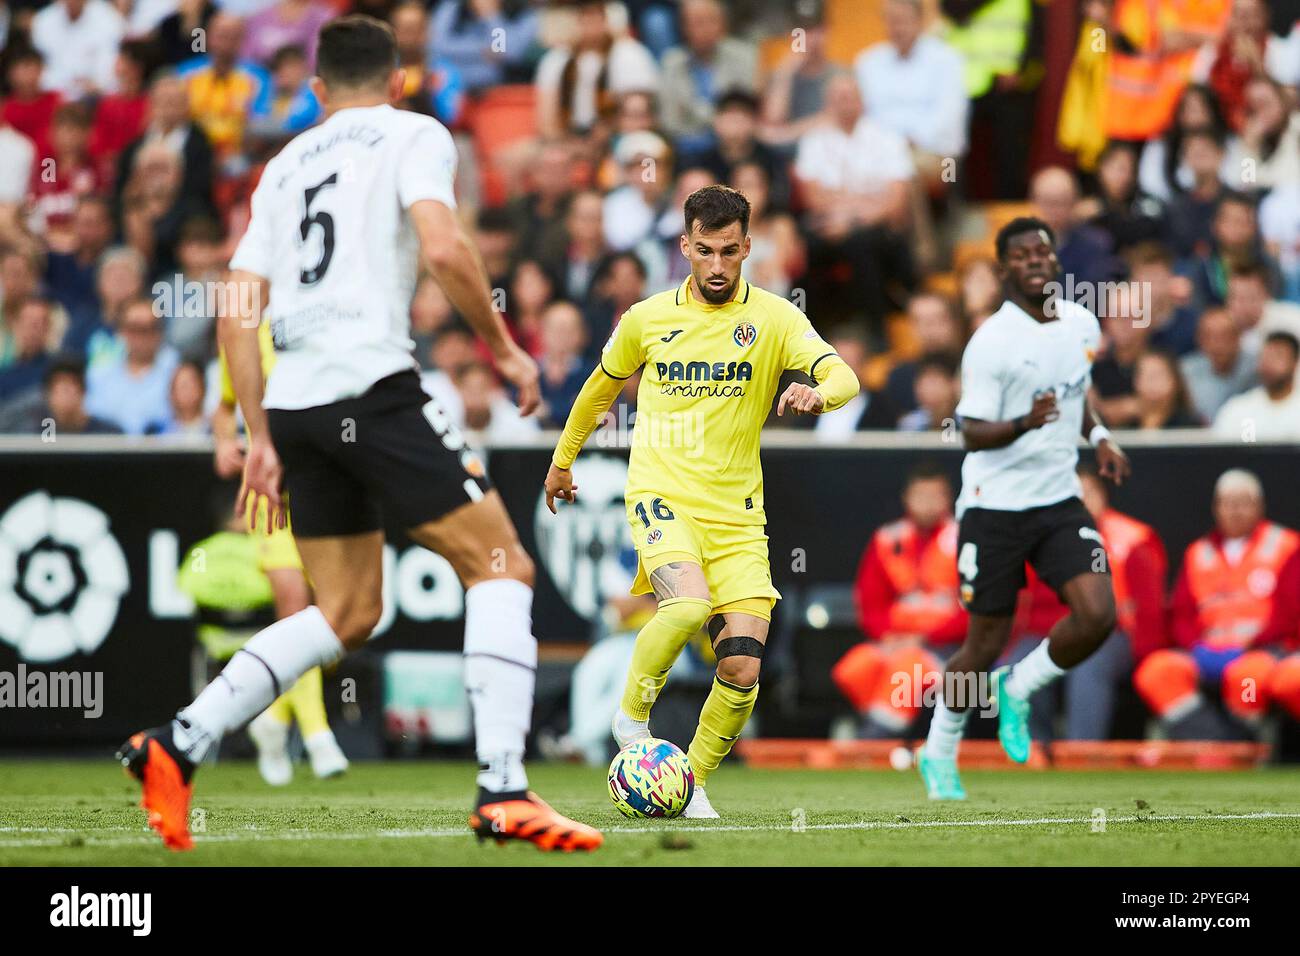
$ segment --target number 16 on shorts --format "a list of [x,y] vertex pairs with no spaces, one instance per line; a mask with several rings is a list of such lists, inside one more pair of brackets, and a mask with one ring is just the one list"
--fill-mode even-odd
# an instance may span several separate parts
[[[644,501],[637,503],[633,510],[646,529],[651,529],[651,516],[660,521],[675,520],[675,515],[665,503],[662,498],[656,497],[650,501],[649,513]],[[652,545],[658,543],[662,538],[662,531],[656,527],[647,532],[646,545]]]

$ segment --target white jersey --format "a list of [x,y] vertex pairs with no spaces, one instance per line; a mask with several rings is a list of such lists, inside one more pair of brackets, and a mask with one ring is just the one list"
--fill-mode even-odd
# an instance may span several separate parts
[[1035,395],[1053,389],[1060,415],[1056,421],[1026,432],[1006,447],[966,453],[962,470],[962,488],[957,504],[958,516],[970,507],[1017,511],[1053,504],[1082,494],[1076,468],[1086,397],[1091,381],[1092,366],[1101,338],[1097,319],[1088,309],[1067,300],[1057,300],[1057,320],[1042,324],[1008,300],[972,336],[961,361],[962,396],[956,415],[988,421],[1005,421],[1030,413]]
[[268,310],[278,359],[267,383],[263,405],[268,408],[297,409],[319,406],[361,395],[380,379],[415,365],[408,312],[417,276],[419,246],[407,210],[418,200],[435,200],[454,208],[455,147],[447,129],[431,117],[381,106],[341,109],[320,125],[295,137],[267,166],[253,195],[251,222],[232,259],[231,268],[252,272],[270,281]]

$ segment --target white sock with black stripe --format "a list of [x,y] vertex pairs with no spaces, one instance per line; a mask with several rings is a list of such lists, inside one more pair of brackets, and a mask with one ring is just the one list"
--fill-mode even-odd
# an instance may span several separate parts
[[173,738],[178,748],[196,763],[200,762],[225,734],[242,726],[258,715],[311,668],[331,664],[343,656],[344,648],[318,607],[310,606],[259,631],[233,656],[219,675],[204,689],[190,706],[179,712],[173,724]]
[[478,583],[465,592],[465,682],[473,710],[476,753],[479,765],[480,803],[490,796],[499,799],[522,797],[528,785],[523,762],[526,739],[531,723],[538,645],[531,631],[532,588],[516,579],[499,579]]

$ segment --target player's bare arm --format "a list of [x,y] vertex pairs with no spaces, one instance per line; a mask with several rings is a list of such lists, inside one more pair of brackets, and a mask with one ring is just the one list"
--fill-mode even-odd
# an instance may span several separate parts
[[962,431],[967,451],[991,450],[1006,447],[1029,431],[1039,428],[1058,419],[1060,414],[1054,391],[1048,391],[1036,396],[1028,413],[1006,421],[989,421],[966,417],[962,418]]
[[256,514],[258,498],[265,498],[268,503],[268,534],[275,526],[286,527],[287,517],[282,507],[280,492],[283,469],[272,443],[262,402],[264,383],[258,339],[263,304],[268,300],[268,285],[265,278],[246,271],[234,270],[229,279],[236,287],[251,288],[253,295],[234,297],[232,308],[219,317],[218,328],[220,343],[226,354],[237,403],[244,411],[249,446],[244,465],[244,476],[236,507],[238,515]]
[[521,415],[531,414],[540,403],[539,374],[536,363],[511,337],[500,314],[492,306],[487,274],[479,253],[452,209],[436,200],[422,200],[411,205],[409,213],[420,243],[422,259],[453,305],[490,348],[499,373],[515,387]]
[[[1127,456],[1104,426],[1094,408],[1090,399],[1085,399],[1082,427],[1082,434],[1089,443],[1095,445],[1099,474],[1120,486],[1131,473],[1131,465]],[[1101,432],[1094,437],[1095,430],[1100,428]]]
[[218,404],[212,415],[211,425],[214,438],[214,470],[221,479],[230,479],[242,471],[245,459],[243,443],[238,433],[235,408],[223,401]]

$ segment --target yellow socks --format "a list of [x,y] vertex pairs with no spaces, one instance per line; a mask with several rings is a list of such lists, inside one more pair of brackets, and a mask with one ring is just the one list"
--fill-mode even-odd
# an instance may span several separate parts
[[321,668],[313,667],[301,676],[291,689],[279,699],[273,707],[283,701],[287,700],[297,721],[303,740],[308,739],[318,733],[329,729],[323,697],[323,684]]
[[758,683],[746,688],[736,687],[715,676],[711,691],[702,709],[698,726],[688,751],[688,759],[694,775],[696,785],[702,787],[712,771],[716,769],[732,748],[754,709],[758,690]]
[[699,598],[681,597],[661,601],[653,617],[640,631],[636,640],[621,706],[624,713],[638,722],[648,720],[651,708],[665,684],[669,670],[688,641],[706,622],[712,609],[711,601]]
[[276,698],[264,712],[277,722],[287,726],[293,722],[293,709],[287,692]]

